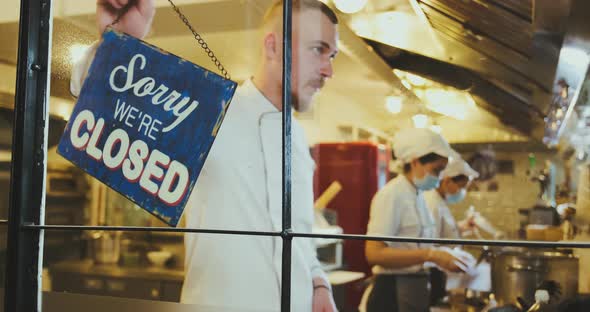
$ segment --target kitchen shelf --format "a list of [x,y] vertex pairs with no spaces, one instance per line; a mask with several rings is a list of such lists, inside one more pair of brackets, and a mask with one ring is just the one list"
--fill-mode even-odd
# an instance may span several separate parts
[[150,232],[150,235],[153,237],[170,238],[179,239],[183,239],[185,233],[179,232],[162,232],[156,231],[158,232]]
[[115,264],[109,265],[95,265],[92,260],[83,260],[81,261],[65,261],[49,266],[49,275],[51,279],[51,289],[55,292],[68,292],[91,295],[165,301],[179,302],[185,272],[179,269],[172,269],[149,266],[122,267]]
[[180,269],[163,268],[152,266],[138,266],[130,267],[120,266],[116,264],[96,264],[91,260],[81,260],[79,261],[64,261],[51,265],[49,269],[52,273],[56,272],[65,273],[74,273],[109,277],[128,278],[138,278],[154,280],[184,281],[184,272]]
[[86,194],[82,193],[68,193],[64,192],[64,193],[53,192],[51,193],[47,193],[46,196],[47,199],[64,199],[81,200],[85,200],[86,198]]

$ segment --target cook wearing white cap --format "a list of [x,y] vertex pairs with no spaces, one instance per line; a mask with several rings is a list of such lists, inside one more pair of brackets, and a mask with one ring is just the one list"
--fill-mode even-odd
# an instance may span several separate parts
[[[392,236],[430,238],[435,237],[435,223],[423,197],[423,192],[437,188],[440,181],[439,176],[446,166],[452,153],[450,146],[440,135],[426,129],[407,129],[397,133],[393,141],[394,154],[403,167],[403,172],[377,192],[372,202],[367,234],[377,236]],[[366,291],[360,306],[361,311],[373,312],[378,311],[429,311],[429,274],[423,265],[427,262],[431,262],[448,271],[460,271],[457,258],[447,252],[433,248],[431,245],[405,242],[392,242],[366,241],[365,254],[375,276],[373,283]]]
[[472,229],[473,225],[469,220],[463,220],[457,224],[447,204],[455,204],[461,202],[465,197],[467,192],[466,189],[471,181],[479,176],[478,172],[471,168],[458,154],[454,154],[446,169],[442,173],[442,180],[438,188],[425,192],[424,196],[426,201],[427,206],[432,214],[436,225],[436,236],[440,238],[450,238],[455,239],[461,237],[461,233]]
[[[457,223],[447,204],[454,204],[463,200],[466,195],[466,189],[470,182],[480,175],[474,170],[461,158],[459,154],[454,152],[451,156],[452,158],[446,168],[441,174],[442,180],[438,188],[425,192],[424,196],[427,206],[433,217],[435,225],[435,236],[439,238],[444,238],[455,239],[460,238],[462,233],[473,228],[473,220],[467,219]],[[440,270],[433,268],[430,273],[431,275],[431,302],[436,302],[441,299],[446,295],[446,274]]]

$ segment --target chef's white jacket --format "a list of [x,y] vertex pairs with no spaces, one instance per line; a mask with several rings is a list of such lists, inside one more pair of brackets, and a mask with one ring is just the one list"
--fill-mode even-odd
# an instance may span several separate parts
[[[260,231],[280,231],[282,227],[282,115],[249,79],[237,89],[228,111],[185,209],[186,224],[187,228],[222,229]],[[242,308],[254,311],[280,311],[280,305],[282,241],[280,237],[246,236],[203,234],[186,234],[185,239],[185,278],[182,291],[181,302],[198,304],[216,308],[220,311],[234,310]],[[302,127],[293,119],[292,126],[292,224],[295,232],[311,232],[313,220],[313,174],[315,165],[311,157]],[[295,238],[292,243],[291,305],[293,311],[311,311],[313,292],[312,279],[317,276],[327,279],[316,256],[315,248],[311,239]],[[72,71],[71,92],[78,95],[96,47],[96,43]]]
[[[434,238],[435,225],[431,214],[426,205],[422,191],[418,191],[412,183],[403,175],[399,175],[388,183],[375,194],[371,204],[370,217],[367,232],[368,235],[382,236],[395,236],[419,238]],[[394,274],[415,273],[423,270],[423,265],[421,264],[405,268],[395,269],[386,268],[378,265],[372,267],[373,274]],[[430,248],[431,244],[424,244],[404,242],[385,242],[387,246],[402,249],[409,249]]]
[[424,193],[424,197],[428,208],[432,214],[436,227],[436,234],[437,238],[458,239],[460,235],[457,224],[445,200],[436,189],[435,190],[431,190]]
[[[418,190],[404,175],[400,175],[390,181],[376,193],[372,200],[370,211],[370,216],[366,235],[377,236],[391,236],[421,238],[435,238],[435,225],[431,214],[426,205],[423,192]],[[387,268],[379,265],[372,266],[372,274],[410,274],[420,272],[425,269],[424,263],[412,266],[396,269]],[[425,248],[432,248],[431,244],[403,242],[384,242],[389,247],[410,250]],[[359,308],[359,312],[366,312],[366,305],[373,286],[371,284],[364,292]]]

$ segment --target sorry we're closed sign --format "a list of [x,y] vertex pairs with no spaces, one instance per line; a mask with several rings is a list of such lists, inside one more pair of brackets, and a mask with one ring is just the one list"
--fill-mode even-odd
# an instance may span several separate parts
[[58,147],[60,154],[87,172],[170,225],[176,226],[181,216],[191,191],[195,184],[236,88],[236,83],[130,36],[111,30],[107,30],[99,47]]

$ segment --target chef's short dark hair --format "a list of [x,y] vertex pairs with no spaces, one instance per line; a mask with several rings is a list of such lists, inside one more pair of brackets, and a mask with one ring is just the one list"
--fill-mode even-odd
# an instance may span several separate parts
[[[434,153],[430,153],[425,155],[418,158],[418,160],[422,165],[429,163],[435,162],[439,160],[445,160],[448,158]],[[406,163],[405,165],[404,163],[404,173],[410,172],[411,168],[411,167],[410,163]]]
[[[337,16],[335,12],[327,5],[321,1],[317,0],[292,0],[292,6],[293,12],[310,9],[315,10],[320,10],[333,24],[337,25],[339,21]],[[267,11],[264,20],[267,21],[272,15],[277,14],[277,10],[282,10],[284,0],[279,0],[275,1]]]

